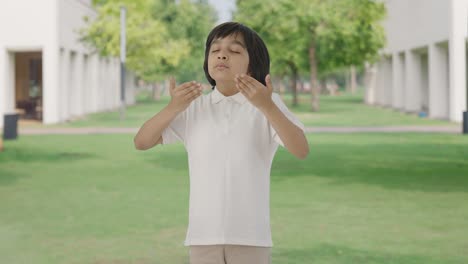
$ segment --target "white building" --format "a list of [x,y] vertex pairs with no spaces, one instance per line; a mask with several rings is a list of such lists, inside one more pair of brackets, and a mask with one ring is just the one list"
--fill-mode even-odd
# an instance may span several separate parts
[[382,54],[382,58],[376,66],[376,76],[370,78],[366,88],[366,103],[394,108],[406,112],[426,112],[430,118],[452,120],[450,121],[462,122],[463,111],[467,110],[467,68],[468,6],[468,0],[384,0],[388,13],[384,26],[387,36],[387,45]]
[[[82,17],[87,16],[93,19],[97,15],[91,6],[91,0],[10,0],[1,2],[0,13],[0,127],[2,127],[4,114],[20,112],[22,118],[35,119],[47,124],[62,122],[89,113],[114,109],[120,107],[120,63],[118,58],[103,58],[90,52],[79,40],[78,30],[85,25]],[[134,104],[134,76],[130,73],[126,74],[126,104]]]

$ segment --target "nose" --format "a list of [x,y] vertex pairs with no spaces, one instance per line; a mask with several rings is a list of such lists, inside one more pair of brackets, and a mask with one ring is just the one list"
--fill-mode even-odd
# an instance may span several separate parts
[[228,59],[226,55],[222,54],[221,55],[221,51],[219,55],[218,53],[218,59],[227,60]]

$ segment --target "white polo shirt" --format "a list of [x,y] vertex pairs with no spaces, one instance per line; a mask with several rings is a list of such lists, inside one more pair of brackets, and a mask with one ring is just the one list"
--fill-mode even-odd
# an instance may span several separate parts
[[[273,158],[279,144],[284,145],[264,115],[240,93],[227,97],[222,94],[215,88],[211,93],[201,96],[192,102],[186,110],[178,115],[162,133],[163,145],[182,141],[188,154],[190,181],[189,222],[184,246],[199,245],[230,244],[273,247],[271,235],[269,202],[270,180],[270,171]],[[274,102],[290,121],[304,130],[304,126],[288,109],[278,94],[273,93],[272,98]]]

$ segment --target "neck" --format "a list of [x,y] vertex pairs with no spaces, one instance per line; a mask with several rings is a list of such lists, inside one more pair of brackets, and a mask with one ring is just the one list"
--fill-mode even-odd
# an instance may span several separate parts
[[225,96],[231,96],[239,92],[240,91],[236,88],[235,83],[234,81],[230,82],[218,82],[217,80],[216,85],[217,89]]

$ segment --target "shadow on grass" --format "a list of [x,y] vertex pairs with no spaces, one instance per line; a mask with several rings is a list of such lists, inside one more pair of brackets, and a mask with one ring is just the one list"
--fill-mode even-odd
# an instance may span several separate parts
[[[28,166],[29,164],[38,162],[43,163],[78,162],[87,159],[95,159],[97,155],[90,153],[68,151],[66,150],[59,152],[47,151],[46,149],[30,148],[24,146],[26,145],[21,145],[11,144],[0,154],[0,185],[5,185],[13,183],[20,178],[31,176],[35,171],[30,171],[26,174],[18,172],[14,167]],[[4,167],[6,163],[9,167]]]
[[13,162],[11,161],[20,162],[67,162],[67,161],[71,162],[86,159],[91,159],[96,157],[96,155],[91,153],[76,152],[63,150],[62,152],[50,152],[38,149],[28,149],[23,147],[21,148],[9,148],[8,150],[4,151],[3,155],[0,155],[0,164],[4,162]]
[[13,184],[14,183],[21,178],[28,177],[28,175],[21,174],[17,172],[16,172],[11,168],[9,169],[0,167],[0,186],[5,185]]
[[456,263],[463,263],[455,260],[446,260],[434,259],[427,256],[411,255],[386,253],[375,251],[370,251],[358,250],[347,247],[339,246],[328,244],[321,244],[320,246],[310,249],[288,249],[277,247],[272,249],[273,260],[278,263],[288,263],[292,264],[315,263],[320,264],[324,263],[337,264],[393,264],[397,263],[412,264],[418,264],[422,263],[429,264],[436,264],[443,263],[447,264]]

